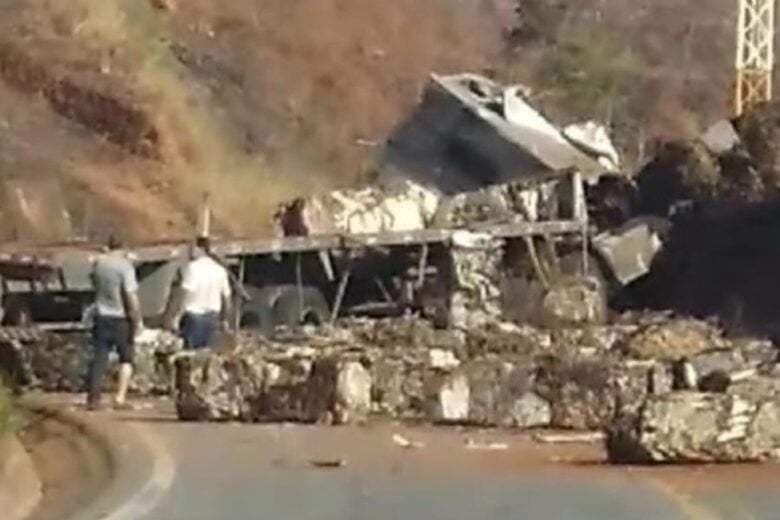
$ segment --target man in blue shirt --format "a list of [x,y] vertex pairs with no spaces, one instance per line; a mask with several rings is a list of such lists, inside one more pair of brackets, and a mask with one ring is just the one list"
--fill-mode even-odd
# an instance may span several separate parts
[[119,377],[115,401],[116,406],[125,406],[127,393],[133,371],[134,351],[134,338],[142,326],[140,307],[137,294],[138,286],[134,268],[123,250],[122,240],[113,235],[108,242],[108,252],[100,256],[93,265],[92,277],[95,293],[95,317],[93,331],[93,341],[94,355],[89,371],[87,405],[88,409],[95,410],[100,407],[102,385],[110,351],[117,349],[120,362]]

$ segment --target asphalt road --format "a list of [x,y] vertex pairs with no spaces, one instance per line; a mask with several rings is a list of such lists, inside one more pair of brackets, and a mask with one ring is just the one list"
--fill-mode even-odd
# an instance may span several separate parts
[[[411,429],[388,425],[359,428],[330,428],[281,425],[233,425],[178,423],[167,413],[143,413],[134,417],[112,416],[113,420],[131,423],[168,453],[175,468],[172,484],[145,518],[157,520],[239,520],[248,519],[342,520],[575,519],[580,520],[629,519],[695,519],[699,520],[780,519],[780,466],[731,466],[659,468],[606,467],[599,446],[539,446],[526,436],[462,430]],[[480,443],[506,443],[506,450],[476,450],[466,447],[469,437]],[[425,445],[417,449],[403,449],[391,440],[395,433]],[[342,461],[341,467],[321,467]]]

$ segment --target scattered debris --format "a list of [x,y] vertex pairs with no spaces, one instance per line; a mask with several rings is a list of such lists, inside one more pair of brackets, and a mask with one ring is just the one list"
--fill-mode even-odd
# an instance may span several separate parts
[[317,459],[309,460],[309,464],[315,467],[319,468],[328,469],[332,469],[341,468],[346,466],[346,460],[339,458],[334,459]]
[[419,449],[425,447],[424,443],[417,441],[410,440],[403,436],[399,434],[393,434],[392,439],[393,443],[402,448],[407,449]]
[[538,433],[533,435],[533,439],[537,442],[545,444],[589,444],[603,441],[607,436],[602,432],[583,432],[581,433],[572,433],[552,434]]
[[510,447],[507,443],[493,442],[482,442],[476,441],[472,438],[467,438],[465,445],[466,449],[470,450],[481,451],[502,451],[506,450]]
[[449,371],[460,366],[460,362],[452,351],[435,348],[428,350],[429,358],[428,363],[431,368],[444,370],[445,371]]
[[[392,176],[400,173],[448,194],[474,190],[490,185],[520,180],[537,179],[576,168],[587,177],[604,173],[605,168],[598,161],[600,154],[576,147],[557,128],[527,102],[523,87],[500,85],[485,77],[474,74],[460,74],[449,76],[432,76],[418,108],[392,137],[380,161],[382,172]],[[447,121],[448,125],[440,125],[438,121]]]
[[604,126],[593,121],[589,121],[584,123],[570,125],[564,128],[562,132],[564,136],[572,142],[576,146],[585,151],[590,155],[595,156],[600,164],[609,172],[618,172],[621,166],[619,154],[617,150],[609,137],[607,129]]
[[702,142],[706,145],[711,152],[717,155],[724,154],[733,150],[742,143],[740,137],[731,121],[725,120],[721,120],[710,126],[700,138]]
[[155,8],[160,10],[169,11],[174,11],[176,8],[176,0],[150,0],[151,5]]

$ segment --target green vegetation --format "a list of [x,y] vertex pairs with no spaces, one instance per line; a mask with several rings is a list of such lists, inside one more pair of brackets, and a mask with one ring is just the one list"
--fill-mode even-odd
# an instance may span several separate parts
[[0,381],[0,436],[10,432],[13,424],[11,399],[10,397],[10,393]]
[[548,51],[537,72],[538,89],[544,93],[543,105],[551,107],[571,121],[594,119],[608,124],[617,138],[623,137],[623,142],[616,143],[625,150],[631,148],[631,143],[640,131],[652,106],[645,101],[650,85],[645,74],[648,67],[641,56],[630,49],[622,35],[599,26],[575,19],[570,19],[559,26],[556,32],[556,42]]

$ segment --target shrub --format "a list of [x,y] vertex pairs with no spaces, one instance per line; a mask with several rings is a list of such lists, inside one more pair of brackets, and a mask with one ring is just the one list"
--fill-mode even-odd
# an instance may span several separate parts
[[10,432],[12,425],[12,407],[10,393],[4,385],[0,381],[0,435]]
[[538,72],[538,79],[545,95],[543,104],[553,106],[572,120],[595,119],[608,124],[622,149],[630,148],[627,137],[635,136],[646,120],[648,107],[646,96],[650,83],[644,73],[647,67],[642,56],[632,50],[621,35],[594,24],[573,20],[561,24],[558,30],[556,44],[543,61]]

